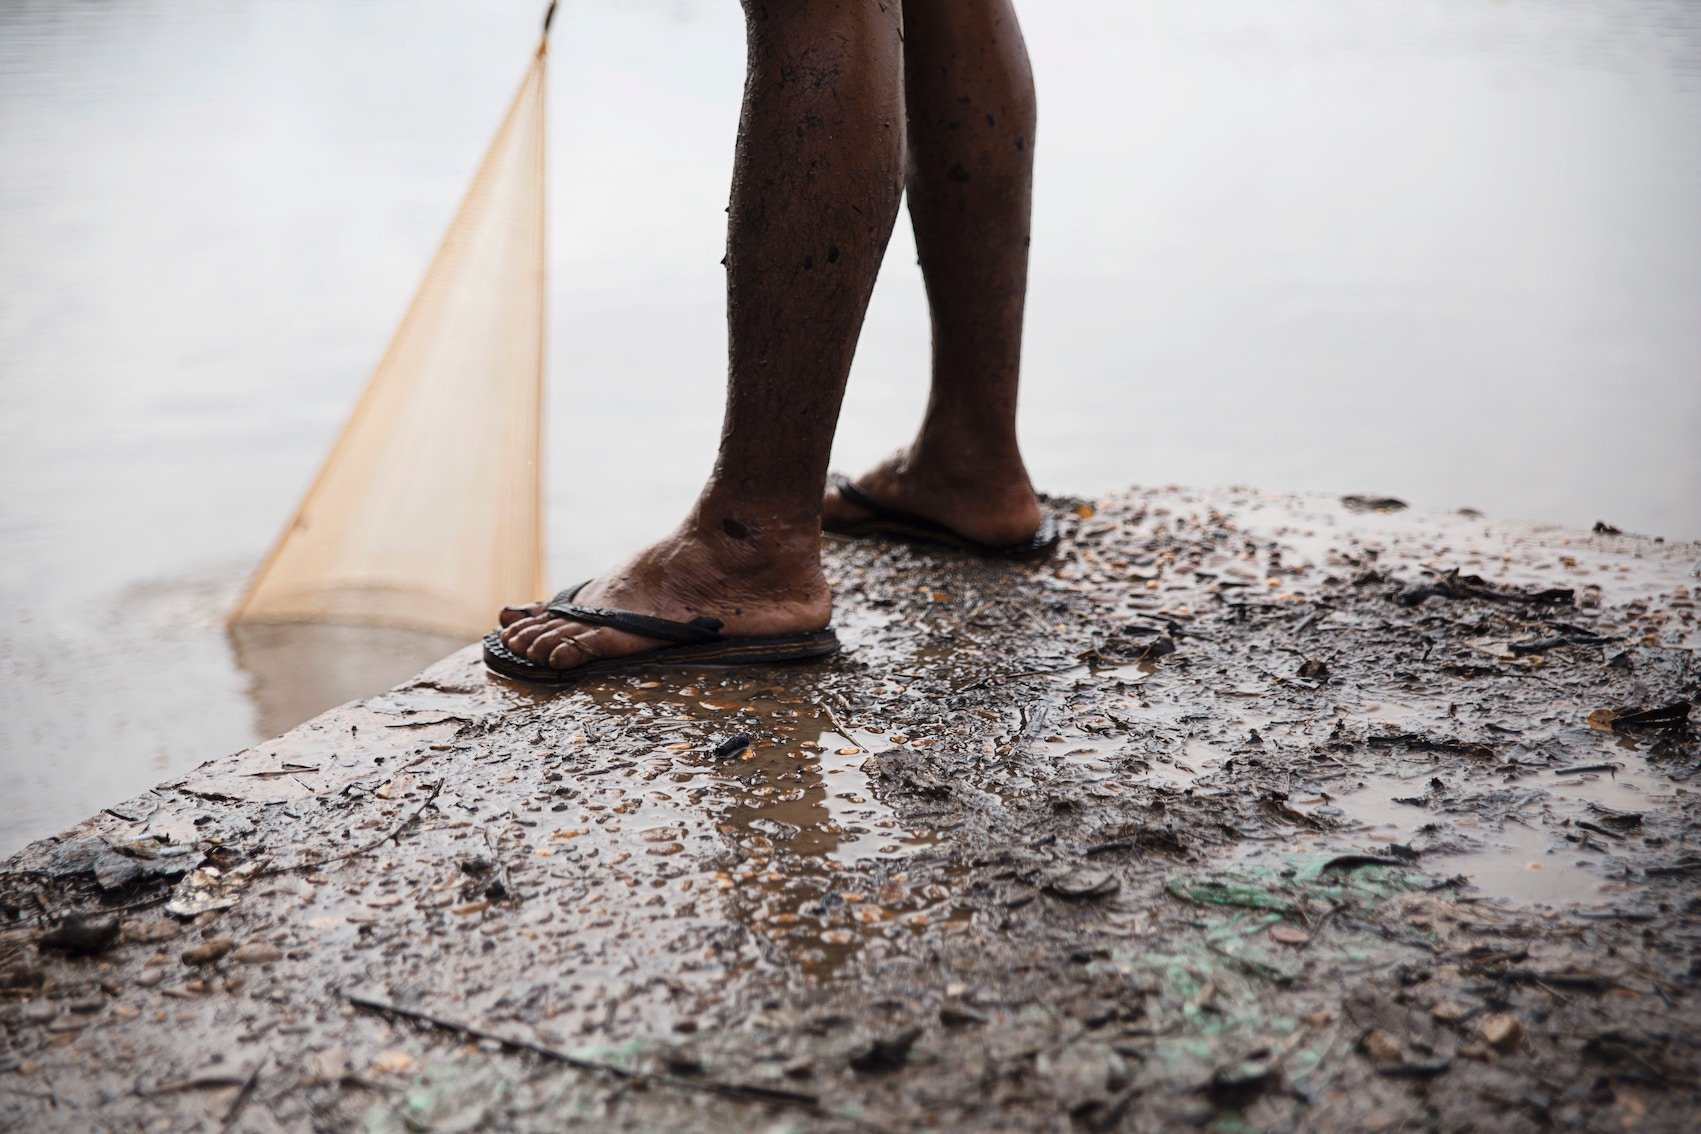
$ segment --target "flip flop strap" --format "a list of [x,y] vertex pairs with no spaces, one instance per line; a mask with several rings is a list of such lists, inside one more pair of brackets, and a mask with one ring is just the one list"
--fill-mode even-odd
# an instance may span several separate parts
[[945,525],[926,517],[884,504],[859,489],[846,477],[838,476],[833,485],[843,499],[872,513],[875,520],[891,523],[907,524],[919,530],[938,533],[971,543],[978,542],[967,540]]
[[877,512],[886,512],[890,511],[886,506],[876,501],[856,487],[850,479],[841,475],[833,477],[833,486],[842,498],[860,507]]
[[547,608],[548,613],[591,625],[604,626],[643,637],[680,644],[697,644],[721,640],[724,636],[719,632],[724,624],[721,620],[707,616],[699,616],[686,623],[628,611],[579,605],[571,601],[589,580],[554,595]]

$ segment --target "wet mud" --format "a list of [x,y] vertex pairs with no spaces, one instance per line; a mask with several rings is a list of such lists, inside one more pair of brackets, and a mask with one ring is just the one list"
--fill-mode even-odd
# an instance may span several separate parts
[[1675,1130],[1692,1128],[1701,1062],[1701,810],[1696,803],[1700,545],[1410,512],[1384,497],[1339,501],[1166,489],[1066,502],[1065,554],[1033,569],[874,544],[828,545],[845,655],[810,667],[629,675],[546,696],[489,679],[466,650],[402,685],[122,803],[0,864],[0,1126],[11,1129],[370,1130]]

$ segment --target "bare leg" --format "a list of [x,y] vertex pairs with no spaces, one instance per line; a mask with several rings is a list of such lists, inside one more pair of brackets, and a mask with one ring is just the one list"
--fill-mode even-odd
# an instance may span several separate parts
[[[831,598],[818,560],[823,486],[839,408],[857,337],[902,192],[902,52],[899,7],[888,0],[746,0],[748,72],[734,165],[727,260],[730,357],[727,406],[716,465],[694,508],[679,529],[587,587],[576,601],[683,620],[710,614],[733,635],[779,634],[821,628],[830,620]],[[591,656],[618,656],[657,644],[646,638],[510,608],[502,638],[511,650],[562,669],[582,664]]]
[[[905,0],[905,91],[909,156],[909,207],[932,315],[933,347],[931,397],[919,434],[908,448],[858,480],[858,487],[879,501],[942,522],[966,536],[993,544],[1017,542],[1035,532],[1041,517],[1016,440],[1016,410],[1027,265],[1036,103],[1025,47],[1010,0]],[[849,521],[865,518],[860,509],[829,492],[828,514]]]

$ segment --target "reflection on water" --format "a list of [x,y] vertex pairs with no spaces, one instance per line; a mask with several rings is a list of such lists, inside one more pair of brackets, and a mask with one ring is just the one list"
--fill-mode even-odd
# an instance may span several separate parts
[[[1022,428],[1037,480],[1049,490],[1093,494],[1127,482],[1221,483],[1397,494],[1413,503],[1682,535],[1701,534],[1701,147],[1701,6],[1685,0],[1447,0],[1400,6],[1329,0],[1028,3],[1022,12],[1046,107],[1036,209]],[[361,691],[352,676],[399,669],[400,648],[326,645],[304,672],[279,678],[286,650],[228,643],[220,618],[306,484],[416,282],[534,42],[539,5],[140,0],[124,5],[29,0],[0,7],[0,640],[1,851],[220,752],[252,743],[307,707]],[[737,6],[690,0],[569,4],[552,46],[550,548],[556,583],[590,576],[681,515],[713,453],[724,363],[724,209],[744,45]],[[900,444],[924,402],[928,328],[912,239],[899,225],[859,348],[834,461],[853,470]]]
[[463,645],[458,639],[388,628],[299,625],[238,624],[227,628],[235,663],[252,680],[248,692],[254,706],[256,730],[261,737],[276,736],[330,708],[393,686]]
[[[712,878],[736,917],[810,975],[827,976],[858,951],[881,948],[890,936],[967,924],[945,887],[935,884],[912,886],[901,867],[885,872],[878,886],[840,884],[837,873],[850,863],[901,859],[938,841],[935,831],[901,829],[894,814],[875,794],[862,767],[870,752],[808,692],[811,683],[763,684],[726,672],[705,671],[697,685],[642,680],[633,688],[599,684],[586,687],[616,731],[661,741],[671,732],[681,738],[662,746],[667,770],[653,779],[643,822],[654,854],[682,848],[674,841],[688,816],[705,808],[740,861]],[[655,824],[656,805],[677,809],[671,822]]]
[[[1434,840],[1419,859],[1423,871],[1438,879],[1462,875],[1476,892],[1492,897],[1545,906],[1596,906],[1628,890],[1627,878],[1608,856],[1621,835],[1599,825],[1603,817],[1632,815],[1639,826],[1642,816],[1669,808],[1675,799],[1671,783],[1638,755],[1619,753],[1613,774],[1556,775],[1553,769],[1532,767],[1526,775],[1505,777],[1507,788],[1487,804],[1468,800],[1438,801],[1442,794],[1434,764],[1417,762],[1372,770],[1354,769],[1334,778],[1312,777],[1320,793],[1289,801],[1302,810],[1346,821],[1352,833],[1337,841],[1373,853],[1392,843],[1421,847]],[[1440,815],[1421,806],[1426,798],[1435,798]],[[1268,852],[1254,848],[1252,858]]]

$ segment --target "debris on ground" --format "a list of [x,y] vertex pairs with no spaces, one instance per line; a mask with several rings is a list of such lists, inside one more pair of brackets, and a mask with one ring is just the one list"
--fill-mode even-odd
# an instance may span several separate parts
[[867,542],[827,546],[845,654],[813,667],[613,675],[555,695],[494,681],[465,650],[389,693],[330,712],[271,742],[211,763],[0,863],[0,1129],[383,1130],[819,1130],[1686,1130],[1701,1104],[1701,800],[1694,544],[1422,513],[1380,496],[1337,501],[1162,489],[1054,503],[1067,529],[1056,561],[1025,568]]

